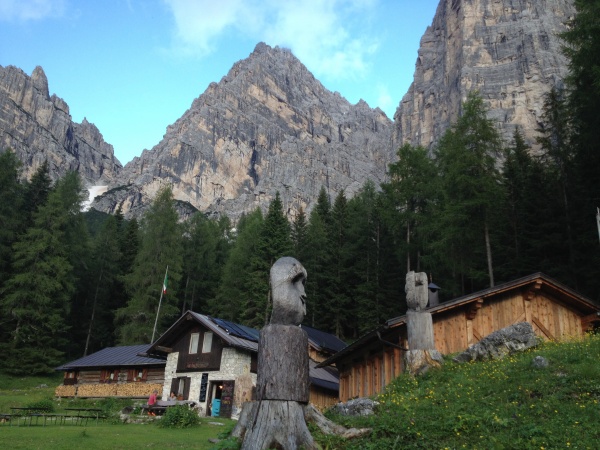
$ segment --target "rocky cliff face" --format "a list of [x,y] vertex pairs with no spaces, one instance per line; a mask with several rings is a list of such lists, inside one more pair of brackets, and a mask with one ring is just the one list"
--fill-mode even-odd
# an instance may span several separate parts
[[172,186],[175,198],[187,202],[202,211],[226,214],[234,218],[257,207],[265,208],[279,190],[287,213],[291,215],[301,207],[309,211],[322,186],[328,190],[333,199],[342,188],[351,197],[369,178],[377,184],[383,180],[388,165],[395,156],[390,144],[392,123],[380,109],[372,109],[364,102],[352,105],[337,93],[330,92],[287,50],[260,43],[248,58],[237,63],[219,83],[212,83],[183,116],[169,127],[161,142],[126,165],[118,179],[111,184],[111,190],[94,201],[93,207],[110,213],[120,205],[126,216],[139,215],[165,182]]
[[413,83],[401,102],[394,117],[395,125],[393,140],[394,148],[406,143],[428,147],[435,143],[460,114],[460,106],[470,90],[478,89],[490,109],[489,117],[498,123],[504,137],[511,141],[515,127],[519,126],[529,144],[534,142],[543,104],[543,96],[552,86],[560,85],[567,71],[567,62],[560,52],[561,44],[557,34],[565,30],[568,23],[575,13],[572,0],[441,0],[432,24],[426,31],[421,40]]
[[97,128],[86,120],[79,124],[72,122],[68,106],[65,101],[55,95],[49,96],[48,81],[42,68],[37,66],[29,78],[22,70],[12,66],[0,67],[0,152],[8,147],[12,148],[23,163],[23,175],[29,178],[46,159],[49,164],[51,178],[56,179],[70,170],[79,171],[87,184],[108,182],[114,179],[122,167],[114,155],[112,146],[105,142]]

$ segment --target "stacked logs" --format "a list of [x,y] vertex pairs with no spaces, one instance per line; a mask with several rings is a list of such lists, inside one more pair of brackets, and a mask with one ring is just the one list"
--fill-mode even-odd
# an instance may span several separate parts
[[76,395],[77,391],[77,387],[73,385],[59,385],[55,390],[55,396],[60,397],[73,397]]
[[62,397],[72,397],[76,396],[81,397],[147,397],[155,390],[162,392],[163,385],[156,383],[137,383],[106,384],[84,384],[77,386],[67,386],[61,385],[56,388],[55,395]]

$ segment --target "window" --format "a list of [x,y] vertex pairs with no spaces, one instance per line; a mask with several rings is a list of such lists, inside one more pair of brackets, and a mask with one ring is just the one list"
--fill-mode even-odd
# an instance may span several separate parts
[[199,333],[192,333],[190,336],[189,354],[194,354],[198,353],[199,335]]
[[212,344],[213,333],[211,332],[205,332],[204,335],[202,350],[202,353],[209,353],[211,352]]

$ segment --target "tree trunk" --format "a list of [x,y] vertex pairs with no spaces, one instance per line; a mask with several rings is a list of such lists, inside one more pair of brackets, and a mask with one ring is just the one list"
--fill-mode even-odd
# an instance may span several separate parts
[[309,381],[308,338],[304,330],[297,326],[292,325],[270,324],[263,328],[260,333],[260,343],[258,357],[257,400],[279,400],[294,401],[302,403],[309,403]]
[[488,270],[489,275],[490,287],[494,287],[495,283],[494,284],[494,279],[492,259],[492,255],[489,231],[487,220],[484,223],[485,243],[486,247],[486,251]]

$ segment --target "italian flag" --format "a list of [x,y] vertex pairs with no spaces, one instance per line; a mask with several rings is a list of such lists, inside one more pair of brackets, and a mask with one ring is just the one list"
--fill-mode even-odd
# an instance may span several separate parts
[[166,294],[167,292],[168,275],[166,273],[165,276],[163,284],[163,294]]

